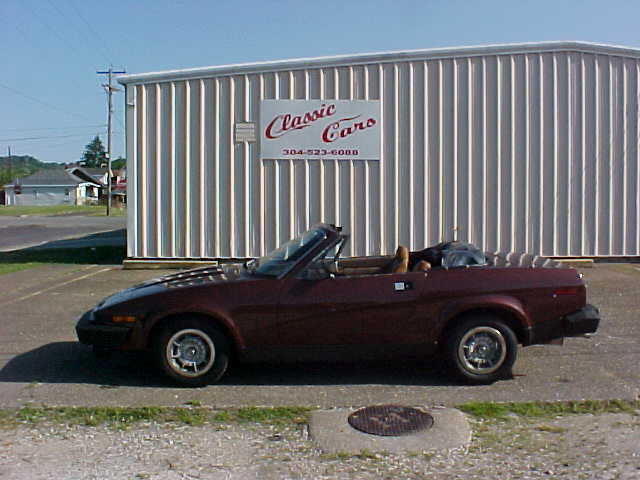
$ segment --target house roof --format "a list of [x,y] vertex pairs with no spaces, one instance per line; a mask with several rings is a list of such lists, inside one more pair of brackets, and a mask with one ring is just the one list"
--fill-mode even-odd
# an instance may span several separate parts
[[108,170],[108,168],[97,168],[79,167],[83,170],[92,176],[102,176],[106,174]]
[[579,41],[548,41],[540,42],[440,48],[372,53],[311,58],[306,58],[217,66],[124,75],[117,77],[120,84],[140,84],[167,81],[176,81],[196,78],[255,73],[265,73],[286,70],[298,70],[311,68],[350,66],[374,63],[466,57],[485,55],[492,55],[526,53],[539,53],[563,51],[605,54],[625,57],[640,58],[640,49]]
[[94,174],[92,171],[98,171],[103,169],[93,168],[89,169],[84,167],[75,167],[67,170],[74,176],[85,182],[93,183],[97,185],[103,185],[101,179],[107,171],[105,168],[103,173]]
[[74,187],[80,184],[87,183],[93,183],[99,186],[98,182],[77,176],[67,170],[55,168],[57,169],[44,169],[37,171],[33,174],[22,178],[16,179],[10,184],[5,186],[10,187],[17,183],[22,186],[54,186]]

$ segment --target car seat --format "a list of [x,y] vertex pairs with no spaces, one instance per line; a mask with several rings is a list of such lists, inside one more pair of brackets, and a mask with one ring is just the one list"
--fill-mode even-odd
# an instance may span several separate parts
[[421,260],[413,267],[412,272],[428,271],[427,270],[431,269],[431,264],[425,260]]
[[406,246],[399,245],[396,251],[395,257],[390,263],[383,273],[406,273],[408,270],[409,252]]

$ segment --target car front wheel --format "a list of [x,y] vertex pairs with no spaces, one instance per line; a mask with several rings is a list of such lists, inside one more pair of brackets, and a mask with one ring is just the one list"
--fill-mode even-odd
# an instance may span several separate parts
[[482,315],[464,320],[452,330],[446,345],[447,359],[454,372],[462,379],[470,383],[483,384],[491,383],[499,379],[510,377],[512,367],[516,359],[517,351],[517,339],[514,333],[506,324],[496,317]]
[[156,342],[155,349],[156,356],[163,371],[177,383],[182,386],[193,387],[203,386],[217,382],[224,374],[229,364],[229,351],[228,344],[224,335],[213,327],[204,325],[198,321],[184,320],[172,323],[163,329]]

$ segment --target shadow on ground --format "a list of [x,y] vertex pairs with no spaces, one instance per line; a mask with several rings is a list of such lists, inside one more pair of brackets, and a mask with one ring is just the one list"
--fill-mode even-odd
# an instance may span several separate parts
[[126,233],[125,228],[111,231],[88,235],[77,238],[53,241],[33,247],[5,252],[0,252],[0,263],[41,263],[106,264],[110,265],[122,263],[126,255],[126,249],[125,245]]
[[[149,353],[114,352],[107,358],[96,358],[89,347],[77,342],[58,342],[48,344],[15,357],[0,371],[0,382],[41,383],[74,383],[115,386],[168,387],[174,386],[157,368]],[[343,385],[361,385],[376,384],[380,385],[431,386],[456,385],[445,374],[438,363],[428,364],[405,361],[391,363],[315,363],[285,364],[267,363],[234,365],[227,373],[219,385],[234,386],[254,386]]]

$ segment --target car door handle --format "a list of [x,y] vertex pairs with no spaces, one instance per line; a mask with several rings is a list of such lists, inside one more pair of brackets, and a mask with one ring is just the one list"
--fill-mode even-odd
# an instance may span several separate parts
[[401,281],[399,282],[394,282],[393,287],[394,291],[397,292],[401,292],[414,289],[413,288],[413,286],[412,282]]

